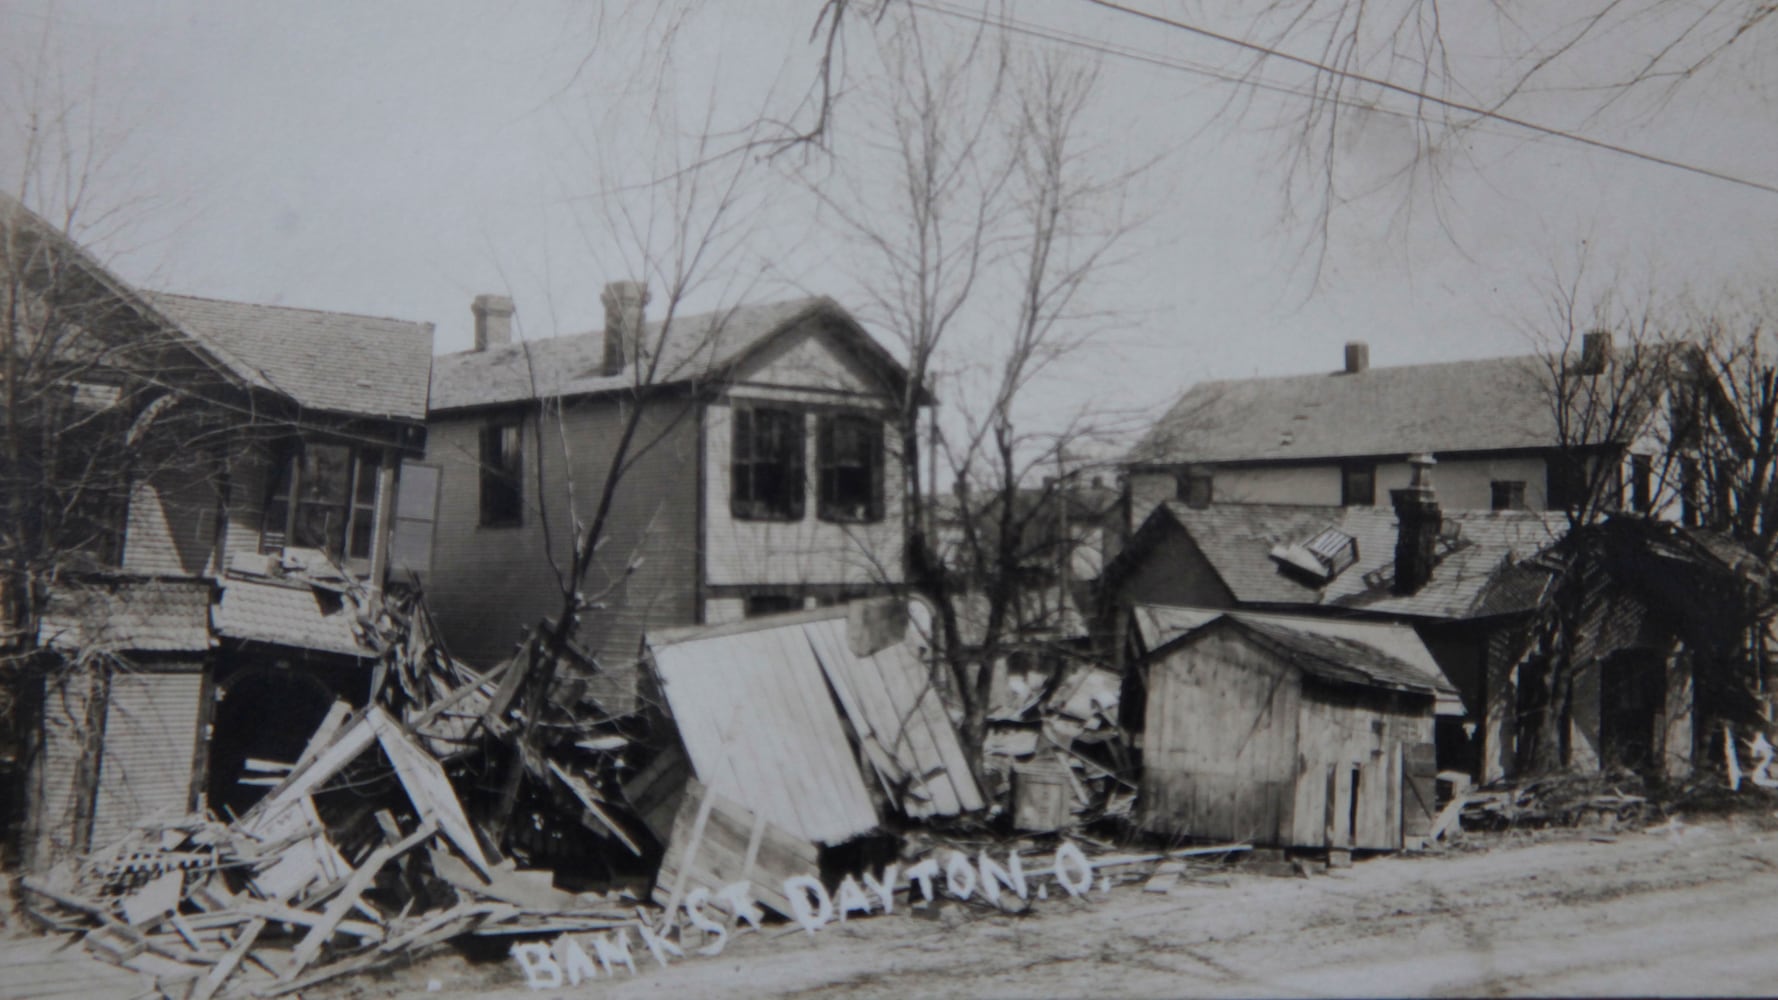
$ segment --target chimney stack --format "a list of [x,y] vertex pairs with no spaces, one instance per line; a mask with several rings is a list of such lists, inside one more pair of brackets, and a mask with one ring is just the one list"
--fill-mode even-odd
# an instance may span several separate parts
[[480,351],[508,346],[512,341],[512,325],[511,320],[515,310],[512,299],[506,296],[487,294],[475,296],[472,305],[474,320],[473,350]]
[[1589,375],[1603,374],[1607,367],[1614,348],[1612,332],[1602,329],[1597,329],[1585,333],[1583,340],[1583,345],[1578,374]]
[[1345,372],[1349,374],[1363,373],[1369,366],[1369,352],[1367,343],[1360,341],[1350,341],[1345,344]]
[[601,297],[605,310],[605,328],[603,373],[608,376],[621,373],[629,362],[638,359],[641,345],[644,309],[649,299],[646,285],[636,280],[607,283]]
[[1430,580],[1436,553],[1436,545],[1442,526],[1442,513],[1431,480],[1431,470],[1435,462],[1430,454],[1416,454],[1408,458],[1413,470],[1410,484],[1406,489],[1391,490],[1392,502],[1399,521],[1395,555],[1394,589],[1399,594],[1413,594]]

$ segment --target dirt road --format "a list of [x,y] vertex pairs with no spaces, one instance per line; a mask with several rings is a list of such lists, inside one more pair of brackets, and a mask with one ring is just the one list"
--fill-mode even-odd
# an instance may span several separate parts
[[1434,856],[1381,858],[1310,879],[1236,875],[1225,885],[1188,883],[1162,896],[1128,884],[1082,902],[1051,898],[1023,919],[953,907],[938,922],[897,915],[830,925],[813,938],[799,930],[742,936],[716,958],[688,958],[661,970],[638,948],[638,975],[531,994],[513,963],[470,964],[454,954],[380,980],[362,980],[332,996],[570,997],[831,996],[851,998],[923,996],[1216,996],[1239,995],[1778,994],[1778,822],[1744,817],[1655,833],[1623,833],[1606,843],[1576,832],[1493,841],[1488,848]]

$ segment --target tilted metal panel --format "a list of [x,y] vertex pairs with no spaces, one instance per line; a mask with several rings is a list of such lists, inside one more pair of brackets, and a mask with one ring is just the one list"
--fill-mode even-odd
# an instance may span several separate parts
[[880,822],[819,664],[800,627],[792,626],[676,643],[651,650],[671,710],[699,781],[802,838],[832,845],[874,830]]
[[[924,663],[906,643],[895,643],[867,657],[854,656],[848,643],[846,618],[835,618],[803,625],[806,635],[862,742],[888,786],[905,785],[907,793],[900,805],[909,816],[953,815],[985,806],[951,722]],[[874,745],[882,754],[870,753]]]

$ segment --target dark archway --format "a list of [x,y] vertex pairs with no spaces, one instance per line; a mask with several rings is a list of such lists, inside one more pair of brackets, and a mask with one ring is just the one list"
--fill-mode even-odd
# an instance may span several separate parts
[[212,731],[208,789],[210,808],[225,818],[238,816],[270,791],[266,785],[242,784],[249,758],[287,763],[296,761],[336,698],[323,682],[301,671],[267,667],[248,667],[233,674],[221,685]]

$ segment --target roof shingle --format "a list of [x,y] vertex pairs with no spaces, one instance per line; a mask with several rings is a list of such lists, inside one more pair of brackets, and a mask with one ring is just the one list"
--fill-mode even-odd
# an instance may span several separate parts
[[224,582],[222,600],[216,612],[216,633],[227,637],[364,657],[372,655],[372,651],[361,645],[353,626],[357,612],[350,601],[316,588],[229,578]]
[[290,397],[303,407],[332,413],[420,421],[425,420],[432,358],[432,324],[325,311],[235,302],[149,291],[144,298],[242,377]]
[[[1413,594],[1396,594],[1391,587],[1398,521],[1391,508],[1249,504],[1212,505],[1201,509],[1170,500],[1151,516],[1172,516],[1187,532],[1239,603],[1257,605],[1314,605],[1337,606],[1387,614],[1450,619],[1475,617],[1491,580],[1501,568],[1546,548],[1566,531],[1567,517],[1559,512],[1490,511],[1445,511],[1447,530],[1455,530],[1455,544],[1443,546],[1430,580]],[[1320,587],[1281,570],[1270,554],[1273,545],[1301,541],[1333,526],[1357,540],[1358,562]],[[1506,609],[1489,606],[1492,614]]]
[[[464,351],[436,358],[432,369],[431,408],[439,411],[516,402],[543,397],[593,394],[632,387],[633,371],[609,376],[603,374],[604,332],[591,332],[522,342],[483,351]],[[673,318],[672,328],[664,342],[654,384],[693,382],[720,371],[795,322],[821,312],[845,318],[844,310],[827,297],[809,297]],[[642,340],[650,345],[660,341],[664,321],[646,322]]]
[[211,648],[210,617],[212,586],[208,580],[120,579],[66,584],[53,590],[39,622],[40,642],[56,649],[173,652],[201,652]]

